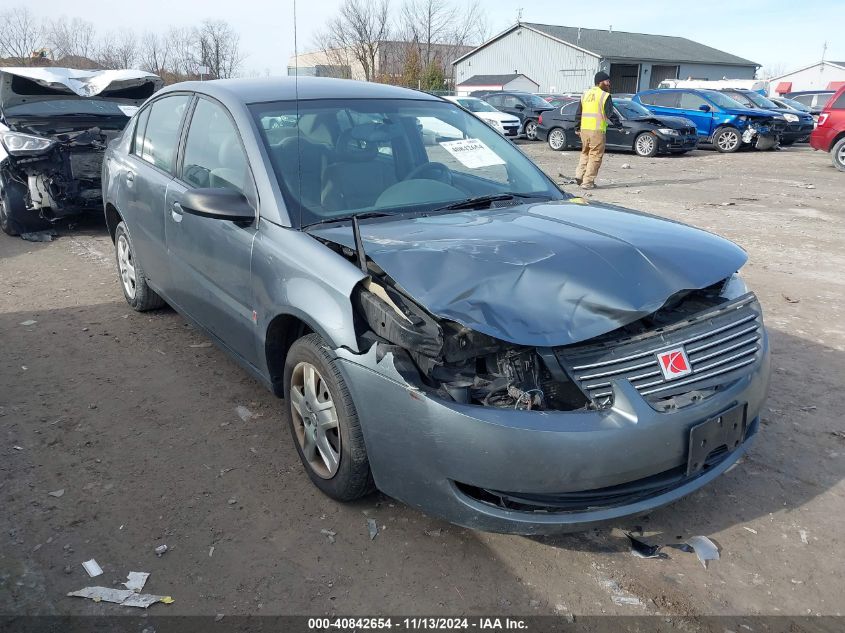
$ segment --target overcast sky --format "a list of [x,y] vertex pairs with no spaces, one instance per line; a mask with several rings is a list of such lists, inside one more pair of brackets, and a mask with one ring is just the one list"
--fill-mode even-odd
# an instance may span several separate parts
[[[820,60],[824,41],[828,43],[826,60],[845,60],[845,36],[841,33],[845,19],[845,0],[706,0],[702,2],[631,0],[587,0],[580,2],[565,0],[482,0],[492,33],[497,33],[515,22],[521,4],[523,21],[607,29],[611,24],[614,30],[683,36],[770,67],[781,67],[789,71]],[[129,27],[138,30],[166,30],[170,25],[183,26],[196,24],[206,17],[227,20],[241,35],[241,45],[247,56],[242,70],[285,75],[288,57],[294,52],[294,0],[208,0],[188,2],[169,0],[148,0],[129,2],[94,0],[41,0],[27,6],[39,15],[81,17],[94,23],[99,31]],[[312,49],[314,33],[333,15],[341,0],[298,0],[298,44],[300,52]],[[398,7],[403,0],[391,0]]]

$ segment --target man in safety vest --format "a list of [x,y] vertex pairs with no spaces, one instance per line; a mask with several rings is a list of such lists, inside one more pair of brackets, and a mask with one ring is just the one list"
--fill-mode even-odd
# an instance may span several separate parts
[[580,136],[582,145],[580,160],[576,172],[576,181],[584,189],[595,189],[595,179],[603,159],[608,121],[615,126],[620,125],[620,121],[614,110],[610,90],[610,76],[604,72],[599,72],[595,75],[593,87],[584,92],[577,110],[575,119],[576,131]]

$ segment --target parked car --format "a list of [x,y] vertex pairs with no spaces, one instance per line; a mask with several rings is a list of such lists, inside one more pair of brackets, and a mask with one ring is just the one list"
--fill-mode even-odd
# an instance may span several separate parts
[[768,97],[769,100],[778,105],[778,107],[790,110],[794,112],[812,114],[811,108],[800,102],[784,97],[776,96],[774,97]]
[[481,99],[470,97],[464,97],[448,96],[444,98],[453,102],[476,115],[478,117],[486,122],[497,131],[505,136],[514,137],[518,135],[520,126],[520,121],[517,117],[503,113]]
[[[606,147],[610,149],[633,151],[639,155],[649,157],[661,153],[683,154],[696,148],[698,141],[696,126],[692,121],[681,117],[656,116],[643,106],[630,100],[613,99],[614,107],[621,123],[621,127],[608,127],[606,137]],[[571,147],[580,149],[581,143],[575,130],[578,101],[573,101],[557,110],[543,113],[540,118],[537,130],[538,139],[547,141],[551,149],[558,151]]]
[[103,153],[108,142],[119,135],[135,110],[162,85],[160,78],[149,73],[132,70],[88,71],[54,67],[0,68],[0,229],[10,236],[47,229],[58,218],[87,212],[101,212],[102,204],[100,176]]
[[825,108],[819,117],[818,125],[810,137],[810,145],[815,149],[830,152],[834,166],[841,171],[845,171],[845,85],[829,99]]
[[[108,147],[103,182],[107,225],[115,243],[120,284],[129,306],[141,312],[169,303],[279,397],[306,474],[329,497],[346,502],[378,489],[419,509],[474,529],[533,534],[571,530],[667,504],[709,483],[743,456],[759,428],[770,370],[768,342],[758,301],[737,273],[748,257],[740,247],[707,231],[567,195],[507,139],[453,103],[412,90],[365,82],[303,78],[193,82],[168,86],[141,108],[120,138]],[[420,117],[435,118],[461,131],[462,139],[425,146],[418,126]],[[274,143],[261,123],[269,118],[296,115],[295,133]]]
[[786,121],[786,128],[781,135],[780,144],[786,146],[791,145],[798,141],[806,140],[815,127],[814,119],[810,113],[798,112],[790,108],[784,108],[755,91],[735,88],[728,88],[719,90],[747,108],[763,110],[781,115]]
[[639,92],[633,99],[644,106],[657,115],[681,116],[695,122],[700,143],[712,144],[718,151],[725,153],[735,152],[744,145],[764,149],[769,149],[776,146],[786,126],[786,121],[782,116],[762,110],[747,108],[721,92],[710,90],[680,89],[659,89]]
[[801,91],[786,93],[784,97],[797,101],[809,107],[812,113],[816,115],[820,114],[829,100],[836,92],[832,90],[818,90],[814,91]]
[[521,124],[520,133],[525,135],[528,140],[536,140],[536,132],[537,122],[541,113],[555,108],[542,98],[530,93],[520,92],[498,92],[488,94],[482,98],[495,108],[501,111],[519,118]]

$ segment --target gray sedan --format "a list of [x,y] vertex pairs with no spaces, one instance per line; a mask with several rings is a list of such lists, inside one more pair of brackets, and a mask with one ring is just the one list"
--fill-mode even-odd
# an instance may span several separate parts
[[354,500],[377,489],[424,511],[477,529],[532,534],[573,530],[670,503],[715,479],[744,453],[757,432],[769,376],[768,344],[759,304],[737,273],[747,259],[740,247],[705,231],[615,207],[566,195],[513,145],[472,114],[436,96],[383,85],[330,79],[232,80],[175,84],[151,97],[107,150],[103,179],[105,210],[126,301],[139,312],[170,304],[279,397],[304,469],[317,488],[338,501]]

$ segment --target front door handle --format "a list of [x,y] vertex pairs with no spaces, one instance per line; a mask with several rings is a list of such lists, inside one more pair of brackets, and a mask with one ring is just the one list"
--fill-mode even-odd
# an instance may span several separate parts
[[180,223],[182,221],[183,215],[182,217],[183,212],[182,208],[179,202],[172,202],[171,209],[171,217],[176,223]]
[[126,177],[127,186],[131,188],[133,186],[135,174],[131,171],[127,171],[126,174],[125,179]]

